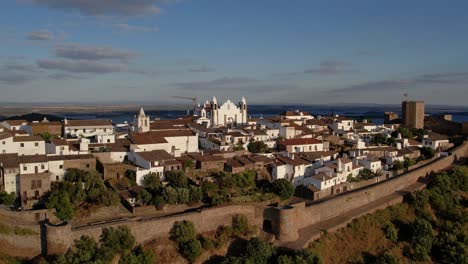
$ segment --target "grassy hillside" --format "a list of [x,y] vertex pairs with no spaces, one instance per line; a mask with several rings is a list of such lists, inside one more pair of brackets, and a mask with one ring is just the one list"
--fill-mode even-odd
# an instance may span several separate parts
[[320,240],[309,245],[309,249],[321,256],[324,263],[438,263],[468,263],[468,166],[456,168],[450,171],[437,174],[428,188],[410,196],[405,203],[396,205],[369,215],[356,219],[346,227],[333,234],[325,234]]

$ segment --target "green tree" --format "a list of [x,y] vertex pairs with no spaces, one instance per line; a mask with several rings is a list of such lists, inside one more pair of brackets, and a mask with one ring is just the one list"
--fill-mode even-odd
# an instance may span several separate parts
[[15,203],[16,199],[16,195],[12,193],[8,194],[10,193],[5,192],[1,191],[3,192],[0,192],[0,204],[3,204],[9,206],[13,206]]
[[150,204],[152,200],[153,197],[152,197],[151,193],[150,193],[144,189],[142,191],[138,193],[138,200],[144,205]]
[[284,179],[279,179],[273,182],[273,192],[278,195],[281,199],[285,200],[291,198],[294,194],[294,187],[288,180]]
[[196,239],[197,233],[194,226],[193,222],[192,222],[184,220],[183,221],[179,221],[175,222],[170,232],[170,239],[178,243],[181,243]]
[[262,141],[250,141],[247,147],[249,151],[249,152],[254,153],[264,153],[268,151],[268,146]]
[[170,186],[169,186],[163,189],[162,196],[164,200],[167,204],[177,204],[179,200],[179,194],[176,188],[174,188]]
[[250,233],[250,228],[247,217],[246,216],[241,214],[238,214],[233,217],[233,219],[232,226],[235,233],[243,235],[248,235],[249,231]]
[[192,184],[189,188],[189,202],[194,203],[200,202],[201,201],[203,197],[203,193],[201,188],[193,185]]
[[375,264],[399,264],[399,260],[393,255],[390,253],[386,252],[376,258]]
[[262,240],[257,237],[254,237],[249,240],[246,247],[246,255],[251,261],[252,259],[252,263],[260,264],[264,263],[267,264],[272,256],[276,254],[276,250],[275,249],[270,243],[262,241]]
[[435,154],[435,150],[429,147],[423,147],[421,150],[421,156],[425,159],[429,159],[433,158]]
[[55,204],[49,204],[48,208],[55,208],[56,210],[56,216],[63,221],[66,221],[71,220],[74,214],[74,209],[72,205],[68,196],[69,195],[65,195],[58,199],[57,199]]
[[197,239],[194,239],[178,244],[178,249],[179,251],[185,258],[191,262],[193,262],[197,257],[201,255],[202,251],[202,247],[200,241],[196,240]]
[[396,160],[395,162],[394,160],[393,166],[394,167],[392,167],[394,171],[401,170],[405,167],[404,166],[402,162],[398,160]]
[[151,190],[155,190],[161,187],[162,185],[161,181],[158,175],[154,173],[152,173],[145,175],[143,178],[143,186]]
[[179,170],[175,170],[177,171],[169,171],[166,175],[166,179],[168,182],[170,186],[175,187],[185,188],[188,187],[188,179],[185,175],[183,171]]
[[434,239],[434,232],[431,225],[428,221],[421,218],[417,218],[412,225],[412,240],[414,245],[413,250],[412,257],[413,255],[414,260],[420,261],[424,261],[429,259],[429,254],[431,250]]
[[372,142],[372,143],[377,145],[382,144],[386,144],[387,140],[387,138],[384,134],[380,133],[382,134],[377,134],[373,137]]
[[398,239],[398,231],[393,223],[388,223],[384,228],[384,230],[386,238],[395,243]]
[[412,166],[416,164],[416,161],[414,159],[408,158],[404,158],[404,168],[407,169]]

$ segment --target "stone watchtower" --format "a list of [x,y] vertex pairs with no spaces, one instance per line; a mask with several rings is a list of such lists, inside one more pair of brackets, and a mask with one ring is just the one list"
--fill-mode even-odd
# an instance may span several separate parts
[[146,132],[150,131],[150,117],[145,114],[143,107],[142,107],[138,115],[134,117],[133,126],[133,131],[136,132],[143,133],[141,132]]

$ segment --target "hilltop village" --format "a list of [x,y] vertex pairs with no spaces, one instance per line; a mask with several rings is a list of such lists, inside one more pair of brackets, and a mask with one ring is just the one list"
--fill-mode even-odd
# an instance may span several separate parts
[[[265,118],[249,118],[247,100],[243,98],[236,104],[228,100],[220,105],[215,97],[210,101],[200,104],[193,110],[194,114],[171,120],[152,120],[142,108],[135,116],[132,124],[115,124],[110,120],[75,120],[28,122],[24,120],[7,120],[0,123],[0,188],[2,192],[15,198],[10,204],[18,210],[44,209],[46,199],[57,184],[67,179],[67,172],[87,171],[104,181],[106,187],[117,191],[122,202],[128,207],[138,207],[156,203],[171,204],[187,203],[187,199],[171,199],[166,192],[164,199],[158,199],[156,193],[148,193],[152,181],[160,181],[163,186],[168,182],[167,175],[173,178],[180,174],[186,175],[195,189],[204,183],[220,181],[220,175],[255,172],[255,180],[270,183],[281,181],[291,185],[297,198],[315,200],[334,195],[393,177],[412,167],[445,154],[453,145],[446,136],[424,129],[424,102],[403,102],[403,118],[399,120],[395,113],[386,113],[386,123],[377,125],[368,120],[356,120],[343,116],[315,116],[299,110],[285,112],[277,116]],[[232,194],[221,193],[228,201]]]

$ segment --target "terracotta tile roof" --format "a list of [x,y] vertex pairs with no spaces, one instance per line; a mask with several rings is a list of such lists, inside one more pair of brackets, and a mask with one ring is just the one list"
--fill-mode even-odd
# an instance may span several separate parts
[[198,161],[203,162],[216,162],[225,161],[225,158],[224,158],[220,156],[211,155],[207,154],[189,154],[189,156]]
[[167,143],[167,141],[162,137],[154,136],[153,134],[149,133],[133,133],[129,135],[129,137],[130,141],[134,144],[140,145],[153,144],[160,144]]
[[318,173],[320,174],[316,174],[310,177],[316,180],[321,182],[324,181],[330,180],[334,178],[324,173]]
[[285,146],[292,145],[300,145],[317,144],[321,144],[322,142],[314,138],[295,138],[293,139],[289,139],[281,141],[280,144]]
[[80,127],[85,126],[113,126],[112,121],[108,119],[92,119],[88,120],[67,120],[67,124],[63,125],[66,127],[72,127],[76,126]]
[[69,160],[76,160],[91,159],[95,159],[95,157],[93,155],[89,154],[79,154],[75,155],[61,155],[47,156],[47,159],[50,161]]
[[10,133],[8,132],[0,132],[0,140],[1,140],[12,137],[14,136]]
[[15,136],[14,139],[15,142],[31,142],[40,141],[44,141],[44,139],[42,137],[38,136]]
[[28,120],[7,120],[3,121],[5,122],[12,126],[19,126],[21,125],[29,123],[26,121]]
[[434,141],[447,140],[449,139],[444,135],[433,132],[428,132],[428,138]]
[[321,158],[322,157],[327,157],[336,155],[339,152],[331,150],[333,151],[326,151],[308,152],[304,152],[300,153],[300,156],[307,159],[312,160],[316,160]]
[[18,135],[23,136],[28,135],[30,134],[23,130],[8,130],[6,131],[13,135]]
[[305,116],[310,115],[310,113],[303,111],[286,111],[284,114],[284,116]]
[[233,132],[226,133],[225,135],[229,135],[233,137],[245,137],[248,135],[243,135],[242,133],[237,131],[233,131]]
[[295,166],[304,165],[308,164],[310,163],[302,159],[298,156],[295,156],[294,159],[280,155],[277,155],[276,157],[277,161],[278,161],[281,163],[287,164]]
[[19,156],[19,159],[20,163],[38,163],[47,162],[48,160],[47,156],[45,155],[22,155],[24,156]]
[[18,154],[14,153],[15,154],[0,154],[0,164],[2,164],[3,168],[19,168],[19,159]]
[[323,120],[317,119],[310,119],[306,121],[306,124],[310,125],[323,126],[327,126],[327,125]]
[[69,143],[66,140],[62,139],[51,139],[51,143],[55,145],[56,146],[68,146]]
[[147,161],[152,162],[156,161],[173,160],[176,158],[164,150],[152,150],[154,151],[142,152],[136,152],[134,153],[141,157]]
[[151,122],[150,124],[150,128],[153,129],[177,129],[183,127],[184,127],[191,122],[192,122],[192,119],[188,118],[181,118],[183,119],[163,120],[156,120]]
[[33,127],[38,126],[60,126],[61,128],[62,124],[63,123],[56,121],[53,121],[49,122],[33,122],[28,124]]

